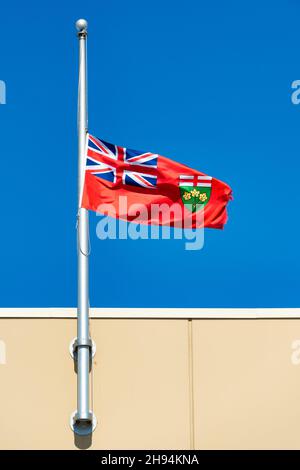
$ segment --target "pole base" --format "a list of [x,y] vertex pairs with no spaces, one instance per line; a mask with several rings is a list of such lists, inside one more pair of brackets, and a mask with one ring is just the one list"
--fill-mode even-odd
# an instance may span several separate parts
[[75,411],[71,414],[70,419],[70,426],[73,432],[78,435],[81,436],[85,436],[89,435],[93,433],[97,425],[97,419],[94,413],[90,411],[88,418],[84,419],[78,417],[78,413],[79,412]]

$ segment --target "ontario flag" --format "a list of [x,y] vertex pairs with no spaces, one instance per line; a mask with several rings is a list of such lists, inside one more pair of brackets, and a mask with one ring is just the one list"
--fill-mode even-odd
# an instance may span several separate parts
[[153,153],[134,150],[114,145],[88,134],[87,141],[85,176],[81,207],[118,218],[129,221],[151,225],[167,225],[177,227],[200,228],[205,227],[222,229],[227,220],[226,205],[231,198],[232,190],[228,185],[217,179],[160,155]]

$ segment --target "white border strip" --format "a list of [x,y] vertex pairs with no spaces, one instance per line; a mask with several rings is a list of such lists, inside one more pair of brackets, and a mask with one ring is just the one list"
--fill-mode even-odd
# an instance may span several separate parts
[[[117,319],[264,319],[289,318],[300,319],[300,308],[217,308],[210,308],[206,309],[202,308],[104,308],[91,308],[90,317],[96,319],[106,318]],[[0,318],[49,319],[53,318],[60,319],[68,319],[76,318],[76,308],[0,308]]]

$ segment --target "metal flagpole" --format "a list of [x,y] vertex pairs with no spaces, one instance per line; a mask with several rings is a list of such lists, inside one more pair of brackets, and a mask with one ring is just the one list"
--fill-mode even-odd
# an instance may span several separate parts
[[86,154],[86,141],[88,128],[87,111],[87,64],[86,53],[87,31],[87,20],[80,19],[76,23],[76,27],[78,32],[79,46],[79,76],[78,99],[78,208],[78,223],[77,227],[78,253],[78,297],[77,320],[77,338],[74,343],[73,348],[74,357],[77,367],[77,410],[72,416],[72,428],[76,434],[85,435],[92,433],[95,426],[96,419],[90,407],[90,379],[89,375],[92,363],[92,342],[89,332],[89,226],[88,210],[80,208],[84,181]]

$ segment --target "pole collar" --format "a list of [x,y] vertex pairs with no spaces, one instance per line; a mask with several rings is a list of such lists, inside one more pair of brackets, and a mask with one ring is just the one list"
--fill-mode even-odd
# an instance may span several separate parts
[[88,416],[87,417],[83,419],[79,416],[77,411],[75,411],[71,414],[70,419],[70,426],[73,432],[78,435],[81,436],[86,436],[92,434],[95,429],[97,425],[97,419],[95,415],[92,411],[90,411]]
[[74,338],[71,342],[69,346],[69,350],[71,357],[75,360],[76,360],[77,352],[79,347],[86,347],[90,349],[92,359],[95,356],[96,352],[96,343],[90,338],[86,340],[80,341],[79,343],[77,338]]

